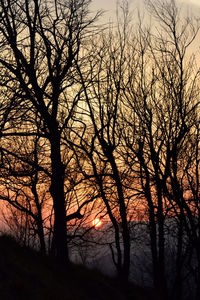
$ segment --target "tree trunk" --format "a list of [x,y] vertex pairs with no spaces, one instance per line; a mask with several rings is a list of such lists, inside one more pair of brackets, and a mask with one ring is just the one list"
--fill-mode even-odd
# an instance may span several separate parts
[[51,135],[50,141],[51,145],[51,158],[52,174],[50,192],[53,199],[54,213],[54,241],[55,245],[54,250],[55,256],[58,262],[62,264],[67,264],[69,260],[68,255],[67,239],[66,220],[66,210],[65,206],[64,187],[64,167],[62,163],[61,157],[60,146],[60,135],[58,131],[56,131],[54,127],[54,131]]
[[[167,293],[167,288],[165,276],[165,255],[164,248],[165,244],[164,235],[164,226],[162,196],[161,192],[158,186],[158,180],[157,185],[158,209],[157,216],[158,223],[156,223],[156,214],[154,208],[154,204],[152,198],[150,184],[150,179],[148,170],[146,166],[142,157],[140,157],[141,162],[145,172],[146,177],[146,181],[145,185],[142,181],[143,190],[144,189],[148,204],[149,214],[150,241],[151,247],[152,262],[153,272],[153,282],[154,288],[159,299],[163,299],[163,300],[168,298]],[[141,169],[141,179],[143,178]],[[157,233],[157,227],[158,229],[158,236]]]
[[37,224],[37,231],[40,242],[40,250],[41,254],[45,256],[46,254],[46,247],[44,235],[44,231],[42,215],[42,210],[38,195],[37,190],[37,184],[38,176],[36,175],[33,182],[32,183],[32,191],[35,198],[35,201],[37,209],[37,216],[36,220]]
[[115,255],[111,244],[110,246],[113,262],[117,270],[117,271],[119,278],[121,273],[122,275],[122,256],[120,244],[120,236],[119,227],[117,221],[114,216],[112,212],[112,210],[109,204],[109,202],[106,196],[104,191],[103,184],[101,176],[98,176],[96,166],[92,158],[90,157],[92,163],[94,174],[97,180],[100,190],[102,198],[107,209],[108,214],[113,226],[115,233],[115,244],[117,252],[117,258],[116,260]]
[[175,273],[176,271],[176,276],[174,286],[174,290],[173,292],[175,296],[174,295],[174,299],[182,299],[182,286],[183,282],[182,275],[182,270],[183,262],[182,264],[183,258],[183,219],[182,212],[180,212],[180,214],[179,219],[180,217],[179,223],[177,240],[177,244],[176,263],[176,268]]
[[109,155],[108,155],[112,169],[116,184],[118,197],[120,214],[121,219],[122,223],[122,235],[124,252],[123,255],[123,265],[122,272],[120,275],[121,279],[125,281],[128,281],[130,269],[130,236],[127,218],[126,204],[125,202],[122,184],[116,163],[114,158],[112,154],[111,153],[109,158]]
[[46,254],[46,246],[45,242],[44,233],[43,223],[41,215],[38,216],[37,224],[38,230],[38,234],[40,242],[40,249],[41,255],[45,256]]
[[157,217],[158,221],[158,255],[159,253],[158,260],[159,280],[158,285],[158,289],[160,297],[164,300],[164,299],[168,299],[168,292],[166,280],[165,271],[165,242],[164,223],[163,200],[162,195],[160,187],[161,183],[158,179],[158,175],[157,177],[157,187],[158,207]]

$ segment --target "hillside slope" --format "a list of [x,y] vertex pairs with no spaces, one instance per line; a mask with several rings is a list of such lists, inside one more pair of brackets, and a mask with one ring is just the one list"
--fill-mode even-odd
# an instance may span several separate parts
[[45,259],[41,257],[35,252],[29,249],[20,246],[11,238],[7,236],[0,236],[0,299],[11,300],[68,300],[108,300],[112,299],[119,300],[143,300],[150,299],[149,295],[144,291],[131,285],[123,286],[117,280],[106,277],[96,271],[89,270],[83,267],[72,265],[68,273],[60,269],[49,259]]

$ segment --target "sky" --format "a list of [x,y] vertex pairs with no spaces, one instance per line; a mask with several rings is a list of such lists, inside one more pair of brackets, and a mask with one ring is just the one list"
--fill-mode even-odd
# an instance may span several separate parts
[[[93,0],[93,4],[91,5],[95,8],[93,9],[102,9],[108,12],[105,13],[106,16],[112,15],[115,11],[116,5],[119,0]],[[181,2],[192,7],[197,6],[200,8],[200,0],[177,0],[177,2]],[[144,0],[129,0],[132,5],[136,5],[139,3],[144,2]]]
[[[111,21],[115,20],[116,14],[116,8],[117,2],[120,2],[120,0],[93,0],[91,8],[94,11],[101,9],[104,10],[104,13],[100,20],[106,23],[110,21]],[[181,10],[187,13],[185,14],[189,13],[189,15],[193,15],[199,17],[200,15],[200,0],[176,0],[177,3],[180,3],[181,7],[185,9]],[[129,0],[130,6],[130,11],[137,7],[139,7],[141,12],[143,9],[145,0]],[[199,32],[197,37],[192,46],[193,52],[197,53],[198,58],[200,55],[200,46],[198,41],[200,36],[200,32]]]
[[194,3],[195,4],[200,6],[200,1],[198,0],[187,0],[186,2]]

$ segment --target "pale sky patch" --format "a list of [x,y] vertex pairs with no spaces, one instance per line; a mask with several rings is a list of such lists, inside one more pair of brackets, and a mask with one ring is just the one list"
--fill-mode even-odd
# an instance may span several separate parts
[[[104,21],[102,22],[116,21],[115,16],[116,18],[116,9],[117,3],[120,3],[120,0],[93,0],[91,8],[94,11],[101,9],[105,11],[105,12],[102,18],[101,17],[101,22]],[[200,0],[176,0],[177,4],[180,4],[182,8],[183,15],[186,14],[186,15],[200,17]],[[145,11],[144,7],[145,5],[144,4],[145,0],[129,0],[130,6],[130,11],[131,11],[136,8],[140,8],[140,12]],[[199,58],[200,55],[200,47],[199,43],[200,37],[200,32],[199,32],[197,37],[193,43],[191,49],[196,53]]]
[[[103,9],[109,12],[113,12],[115,11],[117,2],[121,2],[118,0],[93,0],[93,2],[92,6],[95,8],[99,9]],[[196,5],[200,7],[200,0],[177,0],[177,2],[181,2],[190,5]],[[130,4],[134,4],[138,5],[140,3],[144,2],[144,0],[129,0]]]
[[188,3],[189,4],[194,4],[200,6],[200,1],[198,0],[185,0],[184,2]]

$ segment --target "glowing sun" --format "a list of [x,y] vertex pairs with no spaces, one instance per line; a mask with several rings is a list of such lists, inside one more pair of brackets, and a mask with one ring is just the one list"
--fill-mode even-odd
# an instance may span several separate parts
[[102,225],[102,221],[98,218],[96,218],[92,221],[92,225],[95,227],[100,227]]

